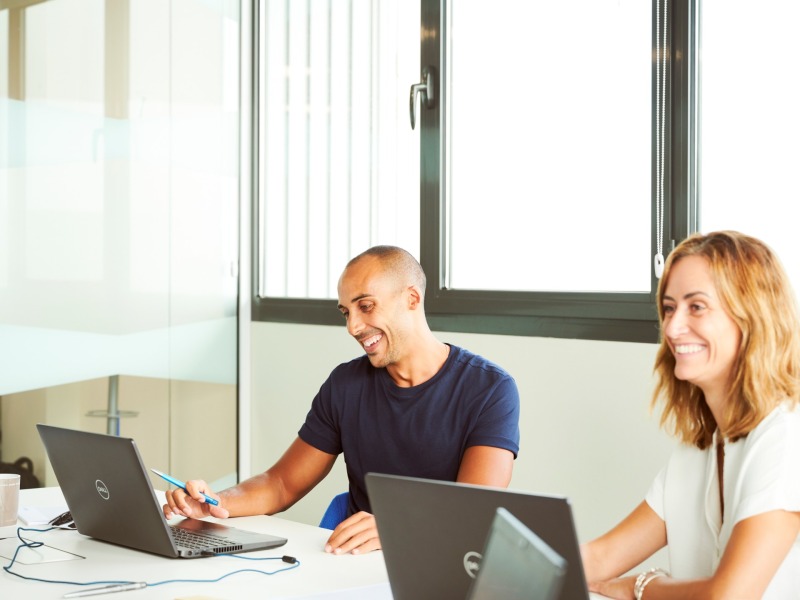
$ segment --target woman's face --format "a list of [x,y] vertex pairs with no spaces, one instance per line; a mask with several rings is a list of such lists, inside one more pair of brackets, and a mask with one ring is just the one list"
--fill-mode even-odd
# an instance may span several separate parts
[[741,332],[724,307],[713,282],[709,265],[705,258],[690,255],[673,264],[670,270],[662,303],[664,336],[675,358],[674,377],[693,383],[702,389],[707,401],[724,395],[730,382],[732,369],[738,354],[741,337]]

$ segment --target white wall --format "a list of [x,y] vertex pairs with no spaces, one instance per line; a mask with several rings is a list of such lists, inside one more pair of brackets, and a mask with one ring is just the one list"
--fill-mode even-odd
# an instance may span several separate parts
[[[639,503],[671,450],[674,442],[658,429],[658,412],[649,413],[656,345],[471,334],[437,333],[440,340],[461,345],[498,363],[515,377],[520,391],[522,408],[520,453],[515,465],[511,488],[566,495],[573,501],[579,538],[583,541],[607,531]],[[342,327],[262,323],[252,323],[252,467],[255,473],[270,466],[294,439],[321,383],[335,366],[360,354],[360,349]],[[285,514],[296,520],[317,524],[330,498],[347,487],[343,462],[340,458],[329,478]]]

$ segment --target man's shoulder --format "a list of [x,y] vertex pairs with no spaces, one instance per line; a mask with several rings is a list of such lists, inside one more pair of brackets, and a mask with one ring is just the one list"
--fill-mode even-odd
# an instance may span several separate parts
[[478,370],[503,378],[507,377],[513,379],[513,377],[502,367],[490,360],[480,355],[474,353],[464,348],[450,344],[454,365],[459,365],[461,369],[472,370]]
[[503,368],[482,356],[462,348],[451,346],[451,358],[453,359],[448,371],[441,380],[442,384],[451,386],[451,395],[469,403],[474,402],[481,412],[490,408],[490,412],[498,409],[511,420],[518,419],[519,401],[519,392],[517,384],[513,377]]
[[366,356],[355,358],[349,361],[341,363],[334,368],[320,388],[320,392],[323,397],[336,398],[358,398],[368,389],[373,389],[377,383],[375,371]]
[[343,378],[348,380],[366,376],[373,374],[375,370],[366,355],[363,355],[339,364],[331,371],[330,380],[342,379]]

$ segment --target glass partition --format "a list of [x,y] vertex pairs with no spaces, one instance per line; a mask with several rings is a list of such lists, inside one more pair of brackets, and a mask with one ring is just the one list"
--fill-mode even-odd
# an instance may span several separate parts
[[0,461],[11,462],[24,455],[33,459],[36,476],[46,485],[54,485],[34,424],[40,422],[135,437],[146,464],[186,477],[233,480],[236,472],[239,53],[239,3],[225,0],[30,0],[0,6],[0,68],[0,272]]

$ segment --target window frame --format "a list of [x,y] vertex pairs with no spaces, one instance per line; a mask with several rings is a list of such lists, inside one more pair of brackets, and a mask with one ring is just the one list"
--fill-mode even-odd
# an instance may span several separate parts
[[[447,91],[438,83],[446,79],[441,65],[445,41],[441,25],[445,20],[443,0],[421,0],[421,25],[426,34],[421,41],[421,66],[432,65],[440,98],[433,108],[421,110],[418,117],[420,128],[420,261],[428,279],[425,305],[429,323],[434,331],[513,335],[577,339],[655,343],[659,340],[658,320],[655,309],[655,297],[658,281],[651,271],[651,290],[643,293],[518,292],[508,291],[452,290],[444,287],[445,225],[444,173],[443,112]],[[697,229],[697,96],[698,0],[673,0],[669,5],[669,45],[667,71],[667,104],[665,112],[665,165],[663,237],[665,255],[679,242]],[[335,300],[324,299],[263,298],[253,292],[252,321],[337,325],[342,323]],[[651,110],[651,173],[655,173],[655,85],[656,63],[654,59],[651,80],[653,104]],[[655,178],[651,176],[651,256],[656,252]],[[254,239],[258,239],[258,201],[253,197]],[[257,248],[253,248],[253,276],[257,278],[259,258]],[[655,0],[653,0],[652,39],[655,47]]]

